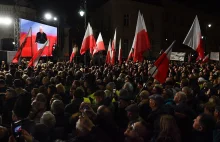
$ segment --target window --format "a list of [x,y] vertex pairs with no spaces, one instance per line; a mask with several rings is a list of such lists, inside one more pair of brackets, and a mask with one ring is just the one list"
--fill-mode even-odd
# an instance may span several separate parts
[[124,16],[124,26],[129,26],[129,16],[130,15],[126,14]]

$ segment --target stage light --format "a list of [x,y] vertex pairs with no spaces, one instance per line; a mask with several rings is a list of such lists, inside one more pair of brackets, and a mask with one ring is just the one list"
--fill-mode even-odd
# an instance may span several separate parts
[[204,36],[201,36],[202,39],[204,39]]
[[209,29],[212,25],[210,24],[208,24]]
[[44,17],[46,18],[44,19],[51,20],[52,19],[52,15],[50,13],[46,13]]
[[81,10],[80,9],[79,13],[81,17],[83,17],[85,13],[85,11]]
[[57,21],[57,17],[54,17],[54,21]]
[[0,24],[4,25],[8,25],[12,24],[12,19],[8,17],[0,17]]
[[13,45],[15,45],[15,42],[12,42]]

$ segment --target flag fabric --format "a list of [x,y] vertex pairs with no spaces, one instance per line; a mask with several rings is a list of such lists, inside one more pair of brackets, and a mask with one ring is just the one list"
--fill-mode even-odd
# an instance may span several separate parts
[[106,57],[106,64],[111,64],[111,55],[112,57],[111,53],[112,55],[111,48],[111,39],[109,42],[108,49]]
[[175,42],[175,40],[164,53],[155,61],[154,65],[149,71],[149,72],[152,76],[153,77],[161,83],[164,83],[167,77],[169,66],[169,62],[173,46]]
[[34,55],[29,62],[28,67],[35,67],[37,65],[40,58],[46,46],[48,46],[48,41],[49,43],[48,39],[37,52],[37,53],[34,54]]
[[135,34],[135,38],[133,44],[134,42],[134,55],[133,60],[134,62],[139,61],[143,61],[143,53],[148,50],[150,49],[150,44],[148,35],[146,27],[143,16],[141,14],[139,10],[138,16],[136,28]]
[[115,64],[116,50],[116,28],[115,30],[114,37],[112,43],[111,50],[112,54],[110,55],[112,55],[111,60],[111,64],[114,65]]
[[84,37],[81,47],[80,52],[81,56],[83,53],[84,55],[86,51],[90,49],[90,53],[92,54],[95,46],[96,46],[95,38],[94,37],[92,28],[89,23],[88,24]]
[[119,44],[119,48],[118,57],[118,61],[120,65],[122,62],[122,51],[121,44],[121,40],[120,38]]
[[12,61],[12,63],[16,63],[17,64],[21,55],[23,47],[27,44],[30,44],[31,46],[32,34],[32,28],[31,26],[23,41],[19,47]]
[[208,54],[203,58],[202,63],[205,63],[209,61],[209,54]]
[[70,64],[72,62],[76,54],[77,49],[75,48],[77,47],[73,47],[73,48],[70,58]]
[[202,46],[201,32],[199,23],[198,18],[197,16],[196,16],[190,29],[186,37],[183,42],[183,44],[188,46],[192,48],[193,50],[197,51],[198,55],[198,59],[201,60],[204,58],[204,50]]
[[104,42],[102,36],[100,32],[96,42],[96,47],[94,48],[93,55],[99,52],[100,51],[105,50]]

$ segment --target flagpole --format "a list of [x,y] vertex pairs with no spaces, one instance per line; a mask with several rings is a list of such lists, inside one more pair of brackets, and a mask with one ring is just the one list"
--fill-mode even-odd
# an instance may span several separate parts
[[30,27],[31,29],[31,57],[33,57],[33,52],[32,49],[33,51],[32,46],[32,27]]
[[[85,23],[85,32],[86,30],[87,20],[86,15],[87,17],[87,2],[88,1],[84,0],[84,5],[85,13],[84,17],[85,15],[84,19],[85,21],[84,25]],[[85,67],[87,62],[87,60],[86,62],[87,58],[86,56],[87,50],[84,55],[84,61]]]

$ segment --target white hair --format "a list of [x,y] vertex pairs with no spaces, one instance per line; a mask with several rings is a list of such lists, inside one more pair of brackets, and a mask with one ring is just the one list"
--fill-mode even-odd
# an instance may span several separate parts
[[47,111],[45,112],[44,112],[40,119],[40,123],[44,124],[50,128],[54,127],[56,122],[55,116],[50,112],[52,111]]

